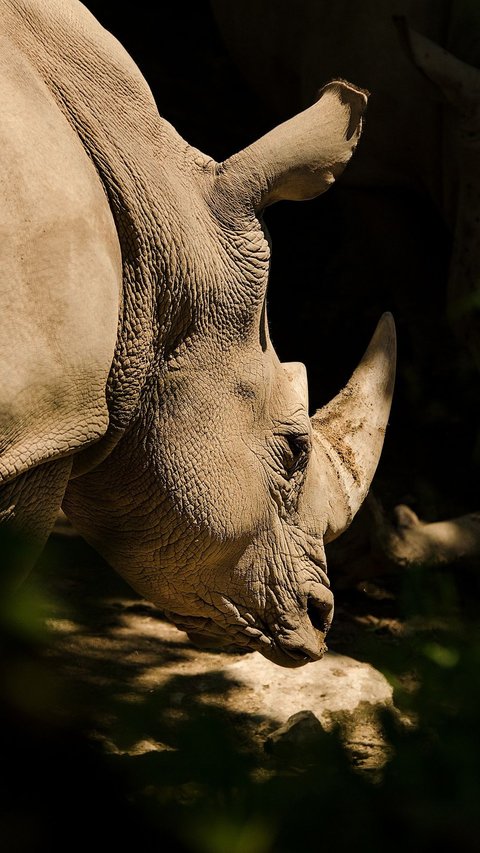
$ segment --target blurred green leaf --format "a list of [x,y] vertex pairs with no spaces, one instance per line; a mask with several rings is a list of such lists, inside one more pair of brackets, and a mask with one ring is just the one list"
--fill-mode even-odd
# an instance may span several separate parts
[[424,655],[441,667],[448,669],[454,667],[459,663],[460,657],[458,650],[450,647],[447,647],[438,643],[430,642],[424,646]]

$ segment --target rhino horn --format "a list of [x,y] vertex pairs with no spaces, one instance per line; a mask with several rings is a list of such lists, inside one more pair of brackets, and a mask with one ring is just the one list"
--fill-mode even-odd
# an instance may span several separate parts
[[395,327],[392,315],[386,312],[381,318],[370,343],[362,359],[345,388],[332,400],[311,418],[314,450],[326,472],[329,510],[327,530],[324,537],[326,542],[333,540],[349,525],[366,496],[379,461],[391,405],[395,375],[396,355],[396,342]]

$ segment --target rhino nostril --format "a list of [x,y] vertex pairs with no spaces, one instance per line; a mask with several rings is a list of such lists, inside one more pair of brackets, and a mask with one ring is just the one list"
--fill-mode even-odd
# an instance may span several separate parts
[[312,596],[308,596],[307,603],[307,613],[313,627],[325,634],[327,633],[331,624],[333,611],[333,606],[329,603],[320,601]]

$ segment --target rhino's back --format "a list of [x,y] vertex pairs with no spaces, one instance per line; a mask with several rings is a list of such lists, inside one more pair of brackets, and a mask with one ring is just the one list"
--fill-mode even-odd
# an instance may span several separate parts
[[190,169],[185,167],[185,152],[189,148],[167,121],[160,117],[149,87],[134,62],[124,49],[77,0],[0,0],[0,14],[5,16],[11,36],[34,65],[93,161],[108,196],[121,247],[123,263],[123,300],[120,333],[107,388],[111,424],[119,433],[128,425],[135,411],[148,372],[153,350],[153,332],[159,300],[155,287],[163,288],[168,272],[168,260],[171,254],[172,217],[177,212],[180,194],[188,206],[191,198]]
[[[117,327],[120,277],[120,253],[115,229],[104,191],[89,157],[35,67],[8,32],[2,33],[0,48],[0,337],[0,483],[48,459],[67,454],[104,434],[108,419],[105,401],[105,385],[114,349]],[[101,338],[90,320],[93,313],[106,318]]]
[[154,170],[159,161],[158,154],[170,154],[168,143],[174,130],[159,115],[151,91],[137,66],[117,40],[107,32],[82,4],[75,0],[0,0],[2,27],[12,41],[28,59],[46,85],[93,160],[114,204],[119,193],[125,202],[145,179],[155,179]]

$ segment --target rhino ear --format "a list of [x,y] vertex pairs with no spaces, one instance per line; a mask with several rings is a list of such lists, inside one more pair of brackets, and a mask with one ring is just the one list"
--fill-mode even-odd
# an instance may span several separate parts
[[254,210],[258,211],[279,200],[303,200],[312,198],[324,192],[341,173],[352,155],[361,133],[362,117],[366,107],[368,93],[344,81],[337,80],[328,84],[321,90],[318,101],[312,106],[274,129],[245,149],[218,166],[217,171],[217,189],[232,193],[245,202],[253,203]]

